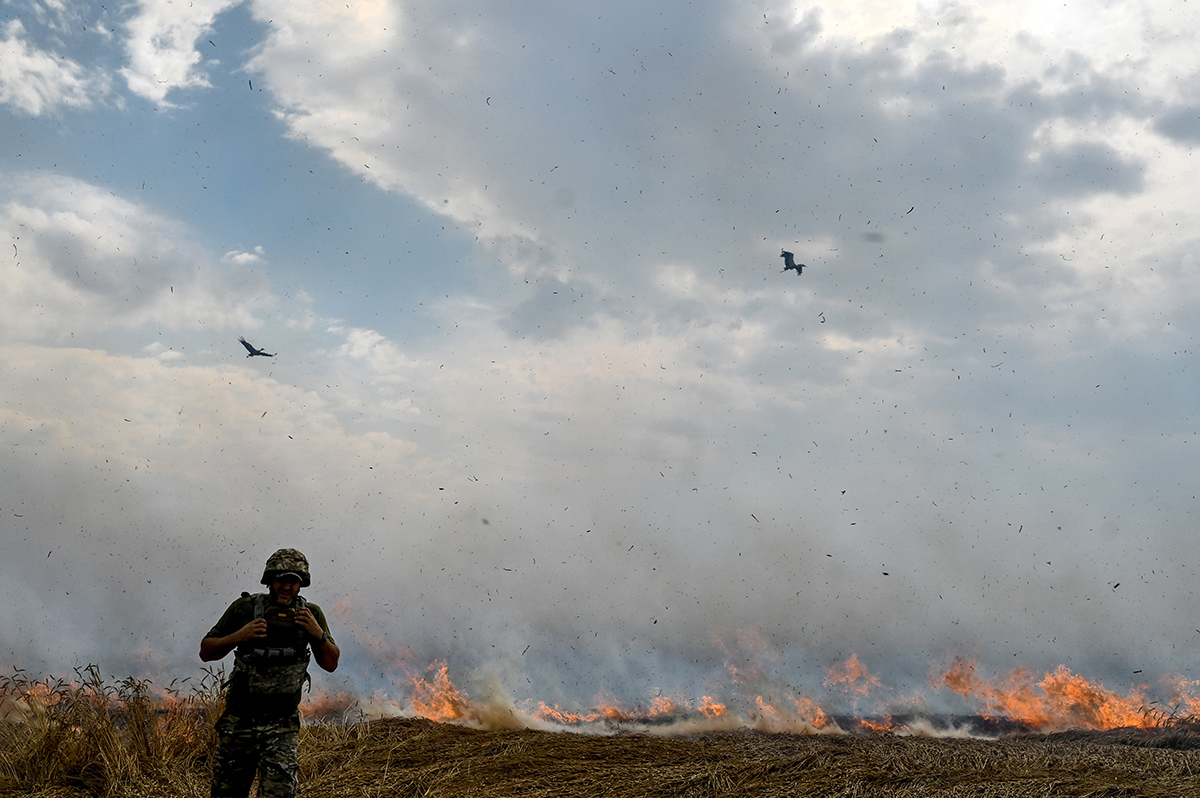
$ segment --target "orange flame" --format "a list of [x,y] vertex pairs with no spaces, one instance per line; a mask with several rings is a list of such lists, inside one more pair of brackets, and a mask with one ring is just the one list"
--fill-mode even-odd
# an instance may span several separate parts
[[725,704],[715,702],[713,698],[709,696],[703,696],[701,704],[698,709],[705,716],[711,719],[721,718],[726,715],[727,708]]
[[805,697],[793,697],[792,701],[796,706],[797,715],[815,729],[826,729],[832,725],[832,721],[824,711],[812,700]]
[[876,733],[890,733],[896,730],[896,726],[890,717],[886,717],[884,720],[878,721],[862,718],[858,719],[856,723],[857,728],[861,731]]
[[587,721],[583,716],[566,712],[560,709],[557,705],[550,707],[543,702],[539,702],[539,709],[533,714],[536,718],[549,721],[563,725],[576,725]]
[[795,708],[794,713],[769,702],[760,695],[755,698],[755,710],[751,712],[751,719],[755,727],[766,731],[781,732],[832,729],[833,725],[827,714],[814,702],[806,697],[788,696]]
[[650,718],[654,719],[671,717],[677,713],[678,709],[675,701],[668,697],[660,696],[652,699],[648,714]]
[[867,669],[858,659],[856,654],[852,654],[845,662],[831,666],[824,681],[827,686],[834,685],[840,686],[843,690],[862,696],[868,695],[872,690],[882,687],[880,680]]
[[1168,704],[1173,707],[1172,712],[1187,716],[1195,716],[1200,715],[1200,697],[1197,693],[1197,689],[1200,685],[1200,680],[1188,680],[1181,677],[1175,677],[1162,680],[1168,691]]
[[597,710],[597,715],[606,722],[629,722],[635,719],[633,715],[613,705],[601,705]]
[[976,675],[976,662],[958,658],[942,677],[944,685],[967,698],[982,701],[985,713],[1012,719],[1033,728],[1045,730],[1078,727],[1093,729],[1109,729],[1127,726],[1146,728],[1152,724],[1143,710],[1146,704],[1143,688],[1135,688],[1131,696],[1122,696],[1090,682],[1061,665],[1038,681],[1026,670],[1018,668],[997,682],[988,682]]
[[563,725],[575,725],[600,722],[617,723],[632,722],[638,719],[637,714],[626,711],[614,705],[601,705],[591,712],[586,714],[575,714],[562,710],[557,705],[550,707],[543,702],[539,702],[539,709],[533,713],[536,718],[549,721]]
[[448,665],[443,662],[433,675],[433,682],[420,678],[413,678],[413,690],[411,701],[414,711],[423,717],[439,722],[449,722],[472,717],[471,704],[467,696],[453,685],[448,674]]

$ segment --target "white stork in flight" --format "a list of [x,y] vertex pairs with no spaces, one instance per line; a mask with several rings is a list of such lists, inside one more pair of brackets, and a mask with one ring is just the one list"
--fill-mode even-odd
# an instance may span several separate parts
[[266,353],[265,351],[256,348],[243,337],[239,337],[239,340],[249,353],[247,357],[259,356],[274,357],[275,353]]
[[794,261],[794,257],[793,253],[785,250],[781,250],[781,256],[784,260],[785,264],[783,271],[795,270],[799,277],[806,265],[804,264],[798,264]]

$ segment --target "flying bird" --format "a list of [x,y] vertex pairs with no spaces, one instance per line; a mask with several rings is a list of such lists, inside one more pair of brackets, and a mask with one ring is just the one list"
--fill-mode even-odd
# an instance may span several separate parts
[[781,256],[784,260],[785,264],[783,271],[795,270],[799,277],[806,265],[804,264],[798,264],[794,261],[794,257],[793,253],[785,250],[781,250]]
[[266,353],[265,351],[256,348],[243,337],[239,337],[239,340],[249,353],[247,357],[259,356],[274,357],[275,353]]

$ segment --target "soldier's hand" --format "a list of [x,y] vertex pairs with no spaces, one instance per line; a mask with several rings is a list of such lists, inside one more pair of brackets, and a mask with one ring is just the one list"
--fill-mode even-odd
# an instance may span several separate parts
[[265,638],[267,635],[268,625],[266,619],[260,618],[248,623],[239,630],[235,635],[239,643],[249,640]]
[[319,639],[323,636],[324,631],[310,610],[306,607],[298,610],[295,615],[295,623],[300,626],[314,639]]

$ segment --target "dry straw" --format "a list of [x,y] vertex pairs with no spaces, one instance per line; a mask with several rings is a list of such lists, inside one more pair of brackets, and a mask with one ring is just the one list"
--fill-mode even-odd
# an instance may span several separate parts
[[33,680],[18,671],[12,676],[0,678],[0,795],[67,796],[191,795],[213,747],[213,725],[220,708],[219,693],[220,676],[209,670],[199,683],[174,682],[157,695],[151,693],[149,681],[128,678],[114,685],[106,683],[95,666],[89,666],[70,679]]
[[417,720],[389,720],[359,725],[353,734],[327,726],[311,727],[305,740],[305,796],[397,796],[521,798],[548,796],[685,796],[693,798],[724,796],[857,796],[885,798],[928,796],[1016,797],[1045,796],[1161,796],[1165,798],[1200,795],[1200,752],[1148,746],[1149,742],[1184,745],[1180,738],[1137,732],[1125,737],[1100,734],[1015,736],[1001,740],[947,739],[885,735],[793,735],[746,731],[674,737],[622,734],[604,737],[535,731],[480,731]]

